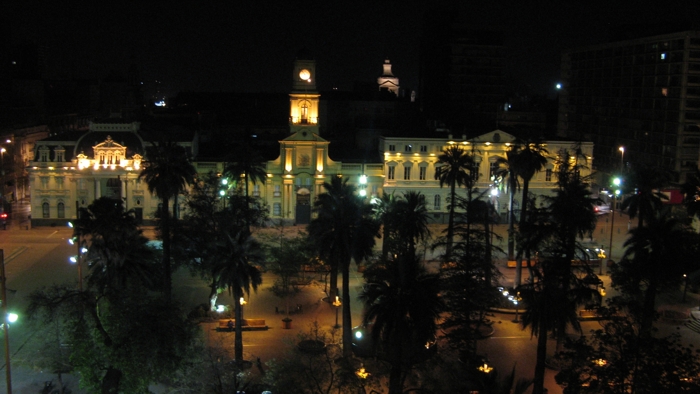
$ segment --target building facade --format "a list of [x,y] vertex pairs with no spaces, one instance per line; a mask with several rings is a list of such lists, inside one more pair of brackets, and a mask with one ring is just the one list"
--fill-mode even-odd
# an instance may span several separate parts
[[[441,187],[435,176],[440,153],[450,146],[459,145],[474,155],[477,163],[477,188],[484,191],[502,214],[506,211],[507,190],[493,179],[498,160],[504,157],[517,138],[498,129],[469,139],[465,134],[462,138],[425,136],[421,137],[379,137],[378,150],[364,159],[350,162],[334,161],[329,154],[330,142],[320,136],[319,97],[315,83],[315,63],[311,58],[297,57],[293,68],[292,89],[289,95],[289,135],[279,141],[279,156],[266,162],[267,177],[264,182],[248,185],[252,195],[264,199],[270,210],[269,215],[272,220],[305,225],[313,218],[312,206],[316,197],[325,191],[323,185],[338,175],[348,179],[350,183],[356,185],[359,193],[369,199],[388,193],[401,194],[408,191],[418,191],[424,195],[434,221],[444,221],[447,214],[449,187]],[[139,122],[93,121],[87,132],[66,133],[36,142],[32,161],[28,165],[33,225],[61,225],[76,217],[79,208],[88,206],[95,199],[106,196],[124,201],[126,208],[135,210],[137,218],[148,224],[155,216],[161,201],[149,193],[146,185],[139,177],[151,136],[142,130]],[[561,151],[578,149],[591,161],[593,148],[591,143],[576,144],[566,141],[547,141],[545,147],[549,153],[547,167],[530,182],[530,191],[537,195],[550,195],[555,185],[554,162]],[[224,160],[199,157],[199,136],[195,132],[177,140],[192,155],[198,174],[222,173],[225,166]]]
[[684,182],[686,174],[695,170],[700,152],[700,31],[682,32],[584,47],[565,51],[562,56],[562,87],[559,98],[558,133],[569,138],[591,141],[595,144],[596,170],[612,173],[621,171],[631,163],[641,163],[655,166],[676,172],[676,182]]

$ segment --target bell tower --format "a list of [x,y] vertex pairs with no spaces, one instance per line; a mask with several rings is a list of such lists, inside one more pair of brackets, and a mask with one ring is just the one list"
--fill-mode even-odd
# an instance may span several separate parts
[[290,94],[290,115],[289,119],[290,125],[290,131],[292,134],[302,131],[307,131],[309,135],[319,133],[318,115],[319,113],[319,99],[320,95],[316,89],[316,76],[315,61],[307,49],[301,49],[297,55],[294,63],[292,79],[292,90]]

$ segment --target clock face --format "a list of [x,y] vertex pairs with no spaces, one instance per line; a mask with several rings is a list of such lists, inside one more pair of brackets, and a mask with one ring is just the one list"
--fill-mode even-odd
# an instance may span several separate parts
[[299,72],[299,76],[301,80],[309,81],[311,75],[308,69],[303,69]]

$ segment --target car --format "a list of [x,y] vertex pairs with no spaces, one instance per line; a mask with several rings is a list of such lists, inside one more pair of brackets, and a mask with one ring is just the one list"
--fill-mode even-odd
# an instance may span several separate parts
[[593,203],[593,209],[596,215],[600,215],[610,213],[610,205],[601,200],[598,200]]
[[2,212],[1,214],[0,212],[0,223],[3,227],[3,229],[6,229],[8,217],[8,215],[6,212]]

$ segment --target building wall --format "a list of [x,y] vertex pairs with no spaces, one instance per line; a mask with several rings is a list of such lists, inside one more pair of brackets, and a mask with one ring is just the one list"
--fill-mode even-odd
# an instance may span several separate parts
[[558,132],[564,136],[594,142],[597,170],[608,172],[619,171],[621,156],[619,146],[625,146],[624,167],[631,163],[643,163],[662,167],[678,174],[676,181],[683,182],[687,173],[693,171],[697,165],[700,145],[700,32],[684,32],[580,48],[564,52],[562,56],[562,69],[563,87],[560,94]]

